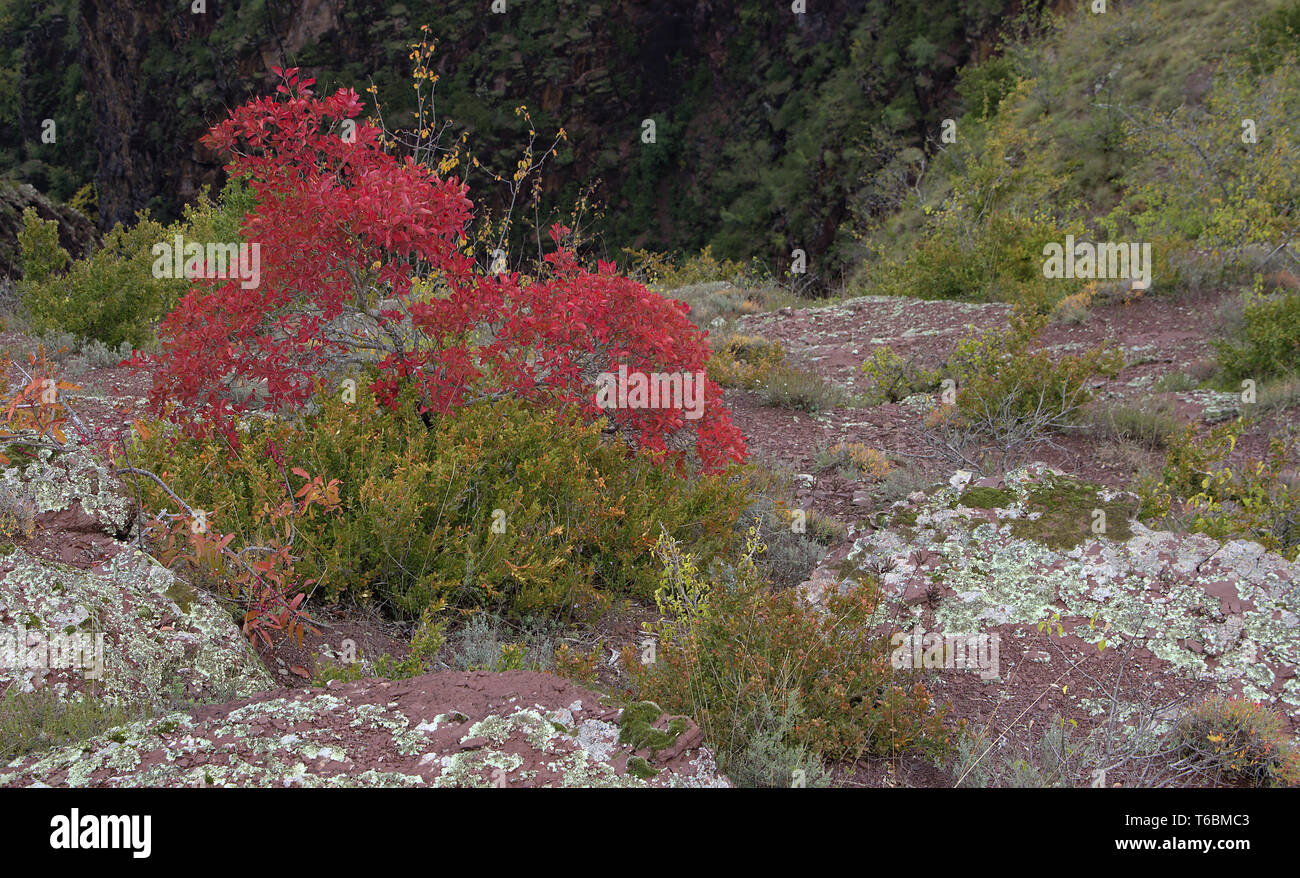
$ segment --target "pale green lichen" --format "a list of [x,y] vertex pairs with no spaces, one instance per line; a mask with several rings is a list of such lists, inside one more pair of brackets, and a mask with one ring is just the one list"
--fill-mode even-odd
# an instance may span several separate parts
[[[255,702],[202,722],[183,712],[127,724],[90,740],[14,761],[0,775],[0,785],[61,782],[73,786],[237,786],[401,786],[478,787],[525,785],[617,787],[644,787],[647,782],[634,774],[620,773],[611,762],[620,751],[599,745],[617,734],[616,726],[596,720],[580,720],[577,737],[554,728],[552,715],[539,708],[519,709],[508,715],[490,715],[473,724],[460,739],[465,749],[449,754],[428,753],[418,761],[432,776],[400,771],[357,770],[359,765],[408,749],[398,742],[405,733],[423,737],[432,725],[424,722],[413,731],[397,705],[350,704],[329,693]],[[702,750],[691,764],[696,773],[687,777],[659,769],[654,776],[656,786],[726,786],[706,752]],[[394,738],[376,740],[371,731],[390,730]],[[530,766],[523,754],[531,752],[542,758]]]
[[[1131,499],[1090,485],[1075,483],[1037,468],[1009,474],[1005,483],[1017,500],[1008,507],[972,509],[946,488],[914,507],[903,506],[917,527],[906,539],[887,529],[860,539],[848,557],[853,564],[885,571],[880,578],[887,591],[897,595],[918,579],[941,583],[956,593],[941,600],[934,611],[936,626],[943,631],[971,633],[1007,623],[1031,629],[1050,617],[1096,620],[1094,624],[1067,623],[1066,628],[1086,642],[1115,648],[1135,640],[1186,677],[1236,683],[1247,697],[1283,704],[1292,712],[1300,705],[1300,681],[1284,670],[1296,663],[1295,646],[1300,634],[1296,603],[1297,566],[1244,540],[1221,544],[1204,536],[1153,532],[1130,520]],[[1051,509],[1031,518],[1053,499],[1058,500],[1070,532],[1062,538],[1035,532],[1050,525]],[[1078,519],[1093,509],[1108,510],[1105,535],[1091,533]],[[1227,583],[1236,599],[1232,612],[1225,612],[1212,588],[1222,593]],[[914,563],[916,549],[929,550],[923,570]],[[909,610],[918,617],[925,611],[917,605]]]
[[107,534],[125,534],[133,517],[133,503],[126,495],[109,490],[109,486],[118,484],[118,478],[86,449],[75,448],[56,454],[50,449],[39,449],[34,459],[22,467],[7,467],[0,471],[0,486],[12,495],[31,505],[37,514],[62,511],[77,501],[83,510],[102,523]]
[[[104,634],[103,675],[96,683],[97,695],[108,703],[160,708],[173,703],[179,685],[185,696],[198,700],[220,700],[251,695],[274,685],[270,676],[225,611],[208,594],[196,592],[183,608],[169,595],[177,589],[176,575],[136,552],[122,552],[113,557],[103,572],[84,570],[39,559],[20,550],[9,559],[10,568],[0,579],[0,602],[22,618],[28,630],[50,632],[63,630],[70,624],[86,632]],[[0,681],[15,683],[26,689],[32,669],[0,669]],[[72,695],[62,682],[56,688],[60,698]],[[165,617],[171,622],[165,627],[158,623]]]

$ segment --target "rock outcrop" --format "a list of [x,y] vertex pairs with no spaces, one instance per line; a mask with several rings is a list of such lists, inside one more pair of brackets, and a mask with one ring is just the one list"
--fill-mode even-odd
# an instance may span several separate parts
[[[945,488],[926,494],[919,492],[895,504],[877,530],[857,539],[846,561],[856,570],[874,574],[903,614],[934,632],[966,635],[997,630],[1028,630],[1055,615],[1076,638],[1117,649],[1137,640],[1173,673],[1218,684],[1237,694],[1272,705],[1295,721],[1300,720],[1300,650],[1300,566],[1245,540],[1220,542],[1203,535],[1155,531],[1130,518],[1137,498],[1067,478],[1043,465],[1030,465],[999,478],[972,482],[970,474],[959,472]],[[840,571],[819,570],[800,587],[812,602],[846,582]]]
[[56,786],[423,787],[730,787],[716,771],[711,753],[699,746],[700,732],[689,720],[661,716],[653,723],[664,746],[639,749],[620,726],[621,710],[601,706],[598,696],[558,677],[526,671],[495,672],[440,672],[400,681],[368,679],[285,695],[267,693],[238,702],[167,715],[117,728],[84,742],[28,756],[0,769],[0,786]]

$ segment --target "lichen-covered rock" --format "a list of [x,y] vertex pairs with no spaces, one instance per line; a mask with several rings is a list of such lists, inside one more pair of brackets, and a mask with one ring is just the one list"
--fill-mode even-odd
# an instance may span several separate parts
[[[238,698],[273,686],[272,680],[228,614],[211,595],[189,587],[169,571],[136,550],[124,550],[96,569],[83,569],[39,559],[19,548],[0,558],[0,629],[21,636],[34,653],[18,663],[0,662],[0,690],[13,685],[26,692],[45,685],[62,699],[88,690],[110,703],[160,707],[178,698],[198,700]],[[51,668],[43,645],[55,634],[75,634],[88,639],[102,634],[102,668],[71,667]]]
[[514,671],[500,674],[485,672],[445,672],[399,681],[365,680],[286,695],[270,693],[220,706],[209,706],[125,725],[90,740],[16,760],[0,770],[0,786],[238,786],[633,787],[730,786],[717,772],[710,752],[697,746],[653,760],[635,757],[630,745],[618,743],[620,710],[600,706],[598,696],[560,678],[532,672]]
[[120,489],[120,481],[104,464],[83,447],[71,445],[68,450],[57,452],[44,448],[38,450],[35,458],[20,466],[0,468],[0,487],[9,495],[31,507],[36,515],[66,511],[78,502],[81,509],[97,521],[106,534],[125,537],[130,531],[134,521],[134,504]]
[[[886,594],[902,605],[903,618],[927,619],[935,631],[972,635],[1006,625],[1029,628],[1051,617],[1089,621],[1071,625],[1071,633],[1089,643],[1121,646],[1126,640],[1141,638],[1144,646],[1173,671],[1193,679],[1216,681],[1246,697],[1275,706],[1295,719],[1300,717],[1300,566],[1247,541],[1220,542],[1202,535],[1156,532],[1131,519],[1133,497],[1067,479],[1040,464],[1013,471],[995,485],[968,486],[963,479],[929,495],[915,494],[895,505],[884,527],[857,540],[847,559],[859,569],[876,574]],[[822,572],[803,585],[804,596],[816,604],[828,590],[849,582]],[[908,600],[921,593],[927,600]]]

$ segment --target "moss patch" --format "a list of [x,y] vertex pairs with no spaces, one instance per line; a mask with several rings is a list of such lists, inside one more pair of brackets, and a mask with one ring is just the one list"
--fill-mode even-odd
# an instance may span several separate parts
[[653,777],[658,774],[658,770],[652,767],[646,759],[636,756],[631,756],[627,761],[626,767],[628,774],[640,779],[645,780]]
[[[1004,508],[1013,504],[1015,500],[1015,493],[1008,489],[999,489],[988,487],[972,487],[965,490],[959,498],[959,504],[970,508],[987,509]],[[915,515],[913,515],[913,525],[915,521]]]
[[168,598],[174,601],[184,614],[189,614],[193,602],[196,598],[196,594],[192,586],[178,578],[173,583],[165,592]]
[[652,725],[664,712],[660,706],[651,701],[642,701],[628,706],[622,713],[618,743],[631,745],[636,750],[649,748],[652,755],[671,746],[677,738],[686,728],[686,720],[681,717],[670,719],[667,730],[656,728]]
[[[1058,550],[1066,550],[1079,546],[1087,539],[1100,536],[1123,542],[1133,535],[1129,521],[1136,513],[1137,507],[1135,501],[1103,500],[1099,485],[1062,478],[1050,477],[1029,487],[1025,501],[1027,517],[1011,520],[1011,531],[1016,536]],[[1104,521],[1104,532],[1093,531],[1094,523]],[[1104,511],[1104,519],[1096,514]]]

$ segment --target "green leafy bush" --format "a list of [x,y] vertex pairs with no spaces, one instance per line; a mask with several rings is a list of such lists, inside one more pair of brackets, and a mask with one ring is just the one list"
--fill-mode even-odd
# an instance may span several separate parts
[[[37,281],[30,278],[52,262],[41,251],[29,251],[27,243],[34,235],[24,234],[22,257],[26,276],[20,285],[22,300],[36,329],[61,329],[78,336],[95,339],[114,347],[125,341],[135,347],[143,346],[152,336],[152,327],[184,289],[184,281],[153,278],[151,246],[166,239],[167,230],[141,213],[137,224],[128,230],[118,223],[105,237],[103,246],[90,258],[75,261],[65,275],[47,275]],[[29,260],[42,266],[29,275]],[[32,215],[27,217],[30,229],[32,223],[43,223]]]
[[[602,608],[613,593],[651,597],[658,576],[649,553],[662,526],[707,558],[726,550],[732,538],[732,525],[749,500],[747,482],[737,473],[685,478],[602,438],[600,422],[582,423],[509,400],[479,403],[425,423],[414,400],[401,400],[396,410],[379,410],[364,386],[351,404],[341,394],[318,397],[319,410],[298,424],[254,418],[239,435],[239,447],[231,450],[219,439],[174,438],[159,427],[129,455],[134,464],[152,469],[192,506],[206,510],[220,533],[238,533],[250,545],[270,539],[265,509],[280,502],[291,467],[340,481],[341,513],[296,521],[295,568],[325,600],[379,601],[399,616],[413,618],[443,598],[453,607],[481,608],[507,615],[577,615]],[[152,509],[174,505],[157,487],[140,481]]]
[[906,751],[943,752],[949,740],[942,723],[945,709],[933,710],[925,688],[902,681],[891,666],[889,635],[878,630],[880,593],[874,581],[863,581],[843,594],[830,597],[824,610],[808,606],[795,590],[770,591],[762,581],[755,559],[763,548],[756,529],[750,529],[745,553],[735,569],[715,578],[703,576],[700,564],[671,537],[661,537],[656,549],[665,566],[656,599],[666,619],[649,627],[658,638],[655,661],[643,664],[628,651],[623,657],[637,697],[652,700],[668,711],[692,715],[717,750],[723,769],[755,743],[755,730],[771,732],[773,724],[754,720],[770,713],[771,705],[798,705],[795,722],[784,725],[783,744],[801,753],[833,760]]
[[899,256],[886,261],[873,278],[880,294],[923,298],[1012,303],[1045,313],[1064,297],[1078,291],[1082,284],[1078,280],[1046,278],[1043,272],[1045,245],[1065,242],[1067,234],[1079,234],[1079,226],[1063,227],[1047,215],[997,214],[971,219],[966,204],[954,204],[935,214],[926,235]]
[[22,212],[23,225],[18,236],[24,280],[30,283],[42,281],[64,270],[70,260],[69,254],[59,244],[57,222],[41,220],[36,210],[29,206]]
[[1256,23],[1254,37],[1247,49],[1246,54],[1253,70],[1258,74],[1269,74],[1289,58],[1294,59],[1300,42],[1300,0],[1293,1],[1264,15]]
[[1231,338],[1214,342],[1219,362],[1226,378],[1234,382],[1249,378],[1260,382],[1268,378],[1300,373],[1300,292],[1290,292],[1280,296],[1268,297],[1257,292],[1244,303],[1241,329]]
[[1122,366],[1122,352],[1104,345],[1083,354],[1061,356],[1044,349],[1030,350],[1047,318],[1036,314],[1013,314],[1009,327],[966,337],[955,349],[942,373],[956,382],[956,404],[942,406],[928,416],[926,426],[949,445],[970,440],[992,443],[1008,452],[1034,445],[1052,433],[1075,425],[1092,395],[1088,384],[1098,373],[1114,377]]
[[874,405],[899,401],[916,393],[933,391],[939,386],[940,376],[937,371],[927,370],[910,358],[904,358],[886,345],[876,349],[871,357],[861,367],[870,384],[866,397],[868,403]]
[[35,330],[63,330],[81,338],[96,340],[113,349],[125,343],[139,349],[153,339],[154,327],[185,291],[189,283],[185,278],[153,277],[154,245],[171,242],[177,234],[189,241],[238,243],[238,224],[252,197],[247,186],[236,180],[226,187],[218,204],[202,193],[197,204],[185,207],[184,220],[166,227],[149,218],[148,211],[139,214],[136,224],[128,228],[119,223],[105,236],[103,246],[88,258],[72,261],[58,243],[56,223],[41,220],[31,208],[24,212],[24,226],[19,236],[20,258],[24,274],[18,290]]
[[1247,422],[1239,419],[1220,424],[1198,438],[1194,424],[1171,438],[1165,464],[1158,478],[1147,478],[1138,487],[1142,517],[1177,524],[1218,539],[1250,539],[1293,560],[1300,556],[1300,481],[1295,478],[1296,445],[1280,437],[1271,438],[1268,457],[1261,461],[1247,461],[1235,466],[1228,461]]

